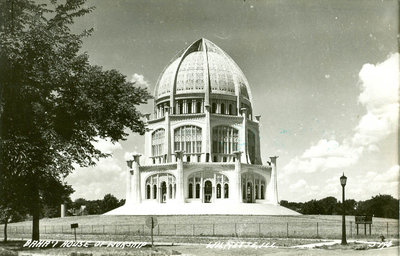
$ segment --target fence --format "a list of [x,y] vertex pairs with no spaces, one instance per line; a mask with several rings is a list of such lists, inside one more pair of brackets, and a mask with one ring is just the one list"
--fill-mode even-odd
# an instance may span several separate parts
[[[285,238],[341,238],[341,223],[336,221],[327,221],[325,222],[281,222],[259,223],[221,223],[191,224],[161,223],[154,228],[154,236],[185,236],[202,237],[206,236],[233,237],[252,237]],[[150,236],[150,230],[145,224],[137,224],[135,225],[80,225],[76,231],[78,235],[104,235],[111,236],[115,235],[134,236]],[[386,237],[398,237],[398,223],[381,223],[371,224],[371,236],[376,238],[383,234]],[[40,234],[48,234],[67,235],[73,232],[69,225],[40,225]],[[10,238],[24,237],[31,235],[31,226],[25,226],[9,225],[7,231]],[[356,225],[351,221],[346,222],[346,232],[348,237],[352,238],[369,237],[369,228],[367,224],[366,236],[364,230],[364,225],[360,225],[359,230],[359,235],[356,234]],[[2,236],[4,231],[4,224],[0,228],[0,236]]]

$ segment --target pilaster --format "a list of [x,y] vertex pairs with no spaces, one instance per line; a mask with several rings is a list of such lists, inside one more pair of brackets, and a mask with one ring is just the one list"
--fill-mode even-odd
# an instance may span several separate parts
[[232,197],[235,202],[242,203],[242,195],[241,176],[241,158],[242,152],[238,151],[234,151],[236,152],[233,152],[235,160],[235,165],[234,180],[232,184],[234,186],[233,193],[230,191],[229,195],[231,196],[232,194]]
[[272,170],[271,171],[271,175],[269,184],[267,186],[267,200],[273,204],[278,205],[279,200],[278,202],[277,182],[277,160],[278,156],[272,156],[274,157],[270,157]]
[[133,175],[131,189],[132,189],[131,198],[132,203],[141,203],[141,195],[140,168],[139,170],[140,163],[139,163],[141,155],[137,154],[135,155],[133,155],[132,167]]
[[183,151],[175,151],[175,155],[177,160],[177,175],[176,180],[177,186],[176,197],[176,201],[179,203],[184,203],[185,200],[184,195],[184,185],[183,166]]

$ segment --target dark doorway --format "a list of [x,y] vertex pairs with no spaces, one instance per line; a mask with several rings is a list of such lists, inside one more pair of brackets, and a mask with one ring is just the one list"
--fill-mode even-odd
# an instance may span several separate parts
[[252,203],[253,201],[253,190],[252,183],[248,182],[247,185],[247,203]]
[[212,194],[212,185],[211,181],[205,181],[204,186],[205,184],[204,189],[204,201],[205,203],[209,203],[211,202]]
[[162,182],[161,185],[161,203],[165,203],[167,198],[167,189],[166,182]]

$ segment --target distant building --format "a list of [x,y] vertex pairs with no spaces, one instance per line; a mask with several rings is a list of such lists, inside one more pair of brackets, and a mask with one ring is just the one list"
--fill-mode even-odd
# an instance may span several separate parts
[[[259,125],[260,117],[253,114],[253,101],[248,81],[239,67],[224,51],[209,40],[201,39],[196,41],[176,55],[161,74],[154,91],[154,110],[152,115],[147,115],[147,123],[148,131],[145,135],[145,165],[140,166],[139,155],[133,156],[133,161],[128,161],[126,205],[108,214],[149,213],[160,213],[157,209],[169,209],[169,213],[180,212],[185,208],[187,213],[216,213],[208,205],[240,205],[247,208],[252,204],[276,205],[264,214],[297,214],[285,208],[278,206],[276,157],[271,157],[268,165],[262,165],[260,146],[260,132]],[[158,208],[154,204],[165,205],[173,204],[173,208],[164,207]],[[229,207],[219,209],[219,213],[228,212]],[[190,210],[191,205],[206,206]],[[138,204],[149,210],[143,211],[139,210]],[[133,211],[126,210],[129,206]],[[263,208],[257,208],[261,213]],[[181,207],[174,207],[177,203]]]

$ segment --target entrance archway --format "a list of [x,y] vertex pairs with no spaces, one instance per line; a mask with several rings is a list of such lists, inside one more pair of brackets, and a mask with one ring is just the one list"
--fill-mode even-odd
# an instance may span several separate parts
[[207,180],[206,182],[205,180],[204,187],[204,201],[205,203],[209,203],[211,202],[212,194],[212,185],[211,181]]
[[167,189],[166,182],[162,182],[161,185],[161,203],[165,203],[167,198]]
[[252,184],[253,183],[249,182],[247,184],[247,191],[246,195],[247,203],[252,203],[253,201],[253,189]]

